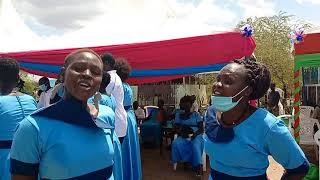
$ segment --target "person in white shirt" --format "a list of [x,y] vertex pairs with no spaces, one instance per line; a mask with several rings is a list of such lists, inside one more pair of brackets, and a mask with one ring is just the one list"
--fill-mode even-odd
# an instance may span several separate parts
[[39,101],[37,105],[38,110],[40,108],[44,108],[49,106],[50,105],[50,101],[52,90],[50,86],[50,82],[48,78],[47,77],[43,77],[41,78],[40,78],[38,83],[39,85],[39,89],[43,92],[40,95]]
[[138,121],[138,124],[142,124],[141,123],[146,117],[145,118],[145,113],[144,111],[139,105],[138,101],[134,101],[133,104],[134,111]]
[[106,88],[107,95],[108,94],[110,94],[114,96],[116,102],[115,117],[115,131],[121,142],[126,135],[127,129],[127,114],[124,108],[123,102],[124,98],[124,93],[123,89],[122,82],[119,76],[117,74],[115,69],[114,71],[115,60],[111,53],[105,53],[101,55],[104,67],[104,71],[109,73],[110,75],[110,82]]

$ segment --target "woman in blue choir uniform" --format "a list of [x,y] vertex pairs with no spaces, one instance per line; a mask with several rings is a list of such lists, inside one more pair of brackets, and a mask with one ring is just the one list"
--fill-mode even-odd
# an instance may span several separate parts
[[82,49],[73,52],[66,57],[63,69],[64,85],[64,96],[62,100],[48,107],[40,110],[27,117],[20,123],[13,140],[12,148],[10,152],[10,169],[13,180],[22,180],[37,179],[38,175],[41,179],[91,179],[100,180],[113,179],[112,175],[114,154],[113,137],[113,127],[108,122],[113,121],[114,117],[114,113],[111,109],[101,105],[97,108],[86,101],[98,91],[102,78],[103,65],[99,55],[93,51],[88,49]]
[[[106,108],[110,109],[110,107],[114,113],[115,111],[115,107],[116,105],[114,97],[111,95],[107,95],[106,88],[110,81],[110,75],[104,71],[102,81],[100,85],[99,92],[101,92],[94,95],[96,96],[89,98],[88,102],[93,104],[96,106],[102,105],[107,106]],[[113,132],[114,155],[114,156],[113,176],[115,180],[122,180],[123,178],[123,174],[122,155],[122,149],[121,144],[118,137],[115,132],[114,134]],[[110,119],[110,125],[114,126],[114,119]]]
[[140,155],[140,147],[138,135],[138,130],[136,122],[136,118],[132,107],[133,101],[133,93],[131,87],[125,82],[129,77],[131,71],[131,67],[125,59],[117,59],[115,66],[117,73],[121,79],[123,83],[124,97],[124,107],[127,113],[127,119],[128,123],[127,134],[123,140],[122,145],[123,172],[123,176],[125,180],[141,180],[142,178],[141,158]]
[[238,180],[242,179],[251,180],[267,180],[266,172],[269,165],[268,156],[271,156],[287,170],[281,179],[303,179],[304,175],[308,172],[309,164],[303,152],[295,141],[283,122],[264,109],[254,107],[249,105],[249,100],[259,99],[266,93],[269,87],[271,76],[269,71],[266,66],[250,58],[243,60],[237,60],[229,64],[222,69],[217,77],[217,81],[213,86],[214,94],[211,101],[213,105],[208,108],[205,118],[205,150],[209,157],[210,161],[211,171],[210,178],[216,180]]
[[16,87],[18,84],[20,79],[19,76],[19,66],[15,59],[8,58],[0,58],[0,179],[5,176],[4,173],[8,173],[5,169],[6,160],[7,160],[10,150],[14,133],[17,127],[19,122],[23,120],[23,118],[29,115],[37,109],[37,104],[33,97],[22,93],[18,92]]
[[192,104],[193,104],[193,100],[192,96],[184,96],[180,101],[180,109],[175,115],[174,126],[178,133],[178,137],[172,142],[172,162],[174,165],[174,171],[176,168],[177,162],[181,161],[186,162],[191,162],[193,169],[196,173],[197,177],[198,176],[202,175],[202,156],[204,148],[204,143],[202,135],[203,135],[203,122],[202,118],[198,112],[191,112]]

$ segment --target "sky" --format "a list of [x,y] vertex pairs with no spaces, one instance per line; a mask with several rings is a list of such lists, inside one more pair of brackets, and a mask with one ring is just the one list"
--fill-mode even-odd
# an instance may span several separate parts
[[[1,4],[0,9],[0,22],[0,38],[6,39],[6,41],[0,41],[0,52],[9,51],[47,49],[104,45],[152,41],[206,34],[218,31],[224,31],[233,29],[239,21],[244,20],[249,17],[254,17],[269,16],[277,14],[281,11],[320,27],[320,0],[89,0],[65,0],[61,1],[53,0],[0,0]],[[6,42],[17,40],[20,45]]]

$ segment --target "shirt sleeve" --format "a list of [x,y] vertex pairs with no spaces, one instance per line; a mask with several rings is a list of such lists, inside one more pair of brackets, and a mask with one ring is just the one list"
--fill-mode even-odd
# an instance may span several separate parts
[[297,168],[303,164],[307,160],[303,152],[292,136],[289,131],[285,125],[283,121],[277,121],[271,128],[267,134],[266,139],[266,144],[267,152],[280,164],[286,169],[293,169]]
[[38,101],[37,107],[38,109],[44,107],[45,105],[45,99],[44,92],[42,92],[39,98],[39,103]]
[[115,85],[116,82],[114,74],[110,73],[109,72],[110,76],[110,81],[106,88],[106,92],[109,94],[113,94],[113,92]]
[[197,117],[196,115],[197,119],[198,124],[199,122],[203,122],[203,118],[201,117],[200,113],[197,113]]
[[115,77],[116,75],[115,80],[116,78],[115,85],[115,92],[114,90],[112,94],[115,98],[116,102],[116,107],[115,112],[116,116],[115,127],[115,132],[117,133],[118,137],[122,137],[126,136],[127,128],[127,114],[123,104],[124,96],[124,92],[121,80],[116,74]]
[[40,153],[40,148],[38,135],[38,131],[34,125],[32,125],[30,121],[25,118],[20,124],[16,132],[13,140],[12,147],[10,153],[10,170],[12,174],[30,176],[37,176],[39,171]]
[[178,117],[178,112],[175,112],[175,117],[173,121],[173,124],[179,124],[180,123],[180,119]]

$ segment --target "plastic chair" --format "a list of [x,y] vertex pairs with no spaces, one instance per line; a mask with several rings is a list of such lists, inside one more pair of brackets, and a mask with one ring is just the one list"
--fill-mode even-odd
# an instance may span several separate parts
[[158,107],[156,106],[144,106],[146,116],[147,118],[153,109],[158,109]]
[[[300,144],[303,145],[310,145],[314,146],[314,149],[316,153],[316,157],[319,158],[319,153],[317,148],[317,144],[319,147],[320,145],[319,141],[320,135],[319,129],[318,131],[315,135],[314,132],[314,125],[316,125],[320,130],[320,125],[318,120],[310,117],[307,117],[307,114],[302,114],[301,112],[300,117]],[[294,123],[294,116],[292,115],[283,115],[278,117],[278,118],[285,119],[287,118],[289,120],[289,124],[288,122],[287,126],[293,136],[294,131],[293,127]]]
[[[304,116],[305,115],[300,115],[300,144],[309,145],[316,145],[315,141],[314,140],[314,134],[313,129],[315,124],[320,130],[320,125],[318,120],[313,118]],[[293,126],[294,122],[293,118],[290,118],[290,125],[293,132]]]
[[310,106],[300,106],[301,110],[300,112],[302,112],[300,113],[308,117],[311,117],[311,113],[314,109],[314,107]]
[[[318,120],[310,117],[310,114],[313,108],[314,107],[308,106],[301,106],[300,121],[300,144],[307,145],[316,145],[315,141],[314,140],[314,125],[316,125],[320,130],[320,124]],[[284,115],[284,116],[289,117],[290,125],[289,123],[288,127],[293,134],[294,131],[293,127],[294,123],[294,120],[293,115]],[[294,114],[294,109],[292,113],[293,114]],[[280,118],[282,117],[280,116],[279,116]]]

